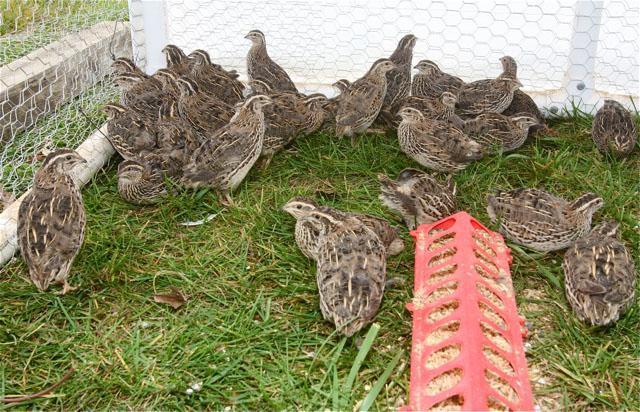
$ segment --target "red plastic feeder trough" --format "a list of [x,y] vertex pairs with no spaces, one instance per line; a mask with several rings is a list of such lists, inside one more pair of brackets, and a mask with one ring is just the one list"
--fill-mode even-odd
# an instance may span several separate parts
[[416,240],[414,299],[408,306],[413,315],[413,334],[411,360],[410,401],[404,410],[422,411],[427,410],[533,410],[533,398],[529,381],[523,343],[524,328],[522,319],[517,312],[509,268],[511,261],[510,252],[502,237],[486,228],[464,211],[430,225],[422,225],[412,232]]

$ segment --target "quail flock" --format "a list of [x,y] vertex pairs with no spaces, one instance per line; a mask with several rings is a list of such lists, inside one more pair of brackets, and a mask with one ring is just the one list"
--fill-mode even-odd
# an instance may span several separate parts
[[[477,160],[497,152],[513,151],[524,145],[532,130],[549,130],[537,105],[520,87],[516,61],[510,56],[501,57],[502,73],[494,78],[468,82],[443,71],[433,60],[420,60],[414,67],[418,72],[411,78],[413,51],[418,39],[410,33],[401,39],[391,57],[377,59],[361,79],[340,79],[333,84],[336,96],[301,93],[287,72],[268,55],[265,33],[253,29],[244,37],[252,42],[246,59],[248,85],[239,80],[239,73],[216,64],[206,50],[197,49],[188,54],[174,44],[164,47],[166,67],[149,76],[125,56],[113,61],[113,81],[121,90],[121,100],[105,105],[108,139],[123,159],[117,170],[117,189],[123,200],[140,206],[158,203],[174,192],[166,185],[213,189],[224,205],[233,205],[231,195],[261,157],[264,167],[296,138],[321,130],[350,137],[355,146],[356,136],[366,133],[374,123],[397,129],[398,146],[408,157],[429,171],[408,167],[395,179],[379,173],[380,202],[399,215],[409,229],[447,217],[457,211],[455,173]],[[636,281],[633,260],[618,236],[618,223],[608,221],[590,229],[594,213],[603,206],[603,198],[589,192],[571,201],[536,188],[523,188],[498,191],[486,197],[488,216],[511,241],[543,253],[568,248],[564,261],[567,299],[578,318],[597,326],[614,322],[633,301]],[[321,314],[342,334],[351,337],[375,318],[385,291],[387,258],[402,252],[404,245],[398,229],[382,218],[321,205],[311,198],[293,197],[281,208],[295,219],[294,237],[302,253],[317,263],[316,276]],[[32,281],[42,291],[55,282],[63,285],[62,293],[72,290],[68,280],[71,266],[84,240],[85,215],[81,193],[71,177],[71,169],[85,161],[73,150],[61,149],[48,155],[34,179],[33,188],[19,208],[18,241]],[[627,156],[636,147],[637,133],[632,115],[617,101],[607,100],[594,118],[592,136],[598,149],[618,157]]]

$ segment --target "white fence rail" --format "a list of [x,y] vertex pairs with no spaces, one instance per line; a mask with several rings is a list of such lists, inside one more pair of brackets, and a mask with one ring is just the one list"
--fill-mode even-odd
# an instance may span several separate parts
[[135,55],[149,73],[163,66],[164,61],[160,51],[166,43],[173,43],[187,50],[205,48],[216,62],[245,74],[245,56],[250,44],[243,35],[256,27],[266,33],[270,55],[287,69],[294,81],[306,90],[327,90],[329,85],[338,78],[354,79],[362,75],[374,60],[391,53],[402,35],[411,32],[420,38],[414,54],[414,62],[425,57],[438,62],[442,69],[456,74],[466,80],[490,77],[500,72],[499,56],[510,54],[519,62],[519,78],[538,104],[553,111],[574,103],[589,112],[605,98],[616,98],[631,107],[631,98],[637,101],[640,93],[640,3],[636,0],[575,1],[569,0],[490,1],[452,0],[315,0],[311,1],[267,0],[212,1],[198,0],[130,0],[131,21]]

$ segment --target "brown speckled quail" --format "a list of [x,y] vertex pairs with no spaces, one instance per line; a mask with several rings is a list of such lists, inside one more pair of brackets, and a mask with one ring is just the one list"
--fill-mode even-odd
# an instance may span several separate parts
[[[439,99],[435,99],[419,96],[409,96],[403,100],[401,107],[411,107],[420,111],[424,117],[437,120],[448,121],[458,128],[462,127],[464,123],[462,119],[455,114],[455,105],[457,101],[457,97],[452,93],[445,91]],[[401,120],[401,116],[397,115],[394,123],[396,128],[398,126]]]
[[530,188],[521,188],[508,191],[499,190],[494,194],[487,197],[487,211],[490,218],[493,223],[499,222],[501,233],[514,242],[528,247],[535,250],[544,252],[564,249],[570,246],[578,239],[590,231],[593,214],[604,205],[603,199],[592,193],[585,193],[572,202],[567,201],[542,190]]
[[468,116],[475,116],[486,112],[501,113],[507,109],[513,100],[514,92],[523,85],[514,77],[516,68],[514,60],[507,55],[500,60],[503,64],[503,73],[495,79],[484,79],[464,84],[460,89],[458,95],[458,102],[457,106],[461,115]]
[[195,129],[196,131],[204,136],[209,136],[225,125],[229,122],[234,113],[233,107],[214,96],[203,93],[199,88],[196,82],[188,77],[183,76],[177,79],[177,85],[180,92],[178,99],[178,111],[181,117],[188,121]]
[[386,73],[387,87],[385,95],[379,116],[388,126],[393,127],[393,121],[404,99],[409,96],[411,88],[411,66],[413,55],[413,50],[416,43],[417,39],[413,34],[407,34],[399,42],[395,50],[389,58],[396,66],[395,68]]
[[470,138],[459,129],[448,122],[425,118],[419,110],[409,107],[404,107],[399,113],[403,120],[398,127],[398,138],[401,150],[418,163],[433,170],[444,172],[453,172],[464,169],[471,161],[480,159],[484,154],[481,145]]
[[138,113],[150,122],[157,120],[159,109],[163,102],[163,92],[159,81],[152,82],[144,76],[136,73],[117,74],[113,79],[114,83],[122,89],[121,102],[122,104]]
[[222,201],[231,204],[230,192],[234,190],[243,180],[261,154],[264,137],[265,126],[262,107],[270,103],[271,99],[263,95],[257,95],[249,98],[238,107],[235,114],[228,124],[220,129],[206,141],[194,152],[185,168],[182,183],[191,188],[207,187],[215,189],[222,195]]
[[160,202],[167,194],[161,170],[153,165],[133,160],[125,160],[118,165],[118,183],[117,185],[120,196],[127,202],[138,205],[148,205]]
[[622,106],[619,102],[612,100],[605,100],[603,107],[599,109],[594,118],[592,128],[592,137],[594,142],[599,150],[604,153],[611,153],[616,156],[623,157],[628,155],[634,150],[637,140],[637,133],[636,126],[630,112]]
[[379,198],[384,205],[397,212],[402,216],[407,226],[411,230],[415,229],[418,225],[432,223],[453,214],[456,210],[456,203],[455,199],[456,187],[451,175],[444,184],[428,174],[416,169],[408,168],[401,171],[397,179],[393,180],[382,174],[378,175],[381,191]]
[[107,136],[114,149],[125,159],[134,159],[148,154],[156,147],[157,139],[155,129],[150,128],[144,120],[136,112],[116,103],[108,103],[103,106],[102,110],[107,114]]
[[47,156],[39,170],[35,174],[33,187],[19,207],[17,235],[22,256],[29,270],[30,278],[39,290],[46,291],[51,283],[63,284],[62,294],[74,289],[67,283],[71,266],[83,243],[86,218],[81,193],[69,173],[74,166],[87,163],[77,152],[69,149],[58,149]]
[[[545,127],[545,120],[540,110],[531,97],[521,90],[515,90],[511,104],[501,113],[506,116],[512,116],[516,114],[522,115],[526,114],[536,119],[538,124],[532,128],[532,132],[539,129],[545,129],[548,133],[550,130]],[[514,59],[510,56],[504,56],[500,59],[503,69],[503,71],[499,78],[517,78],[517,65]]]
[[488,152],[492,147],[505,152],[512,151],[522,146],[525,142],[529,134],[529,129],[538,124],[538,120],[525,113],[516,115],[509,117],[496,113],[484,113],[473,119],[465,121],[462,130],[476,141],[483,145]]
[[339,136],[350,136],[355,145],[355,135],[366,131],[368,127],[372,124],[378,115],[382,106],[387,87],[386,73],[395,68],[395,64],[390,59],[378,59],[372,66],[365,76],[353,82],[345,92],[341,96],[338,109],[336,116],[336,134]]
[[298,91],[291,79],[284,69],[271,59],[267,52],[265,36],[260,30],[252,30],[244,37],[251,41],[252,45],[247,56],[247,69],[249,81],[256,80],[260,80],[268,84],[271,89],[275,91],[285,91],[296,92]]
[[316,230],[315,225],[309,223],[305,219],[311,211],[316,211],[324,213],[338,220],[344,220],[349,217],[353,217],[359,220],[375,233],[380,239],[385,247],[388,256],[398,255],[404,248],[404,243],[400,237],[397,229],[393,227],[384,219],[365,214],[351,212],[347,212],[327,206],[319,205],[313,200],[302,196],[298,196],[291,199],[283,206],[283,210],[290,214],[296,218],[296,229],[295,234],[297,243],[302,252],[309,258],[316,259],[315,251],[319,243],[319,237],[321,233]]
[[191,69],[191,76],[196,82],[201,90],[206,94],[212,95],[229,104],[233,105],[243,99],[244,85],[235,77],[230,76],[226,70],[217,67],[212,63],[209,55],[206,51],[198,49],[189,54],[189,57],[193,62]]
[[617,321],[621,315],[632,305],[635,297],[637,275],[632,256],[618,237],[619,224],[614,221],[607,221],[593,228],[589,234],[577,240],[567,251],[564,257],[563,266],[565,277],[565,290],[567,299],[576,316],[582,321],[599,326],[605,326]]
[[444,92],[448,92],[457,95],[460,88],[465,82],[461,79],[441,71],[437,64],[430,60],[422,60],[414,67],[419,71],[413,78],[411,86],[411,95],[425,97],[432,99],[439,99]]
[[[321,237],[317,251],[317,281],[320,298],[320,308],[324,318],[334,324],[337,331],[347,337],[352,336],[372,321],[377,313],[383,297],[386,280],[386,255],[384,245],[375,233],[354,216],[340,221],[330,220],[329,227],[325,235]],[[312,215],[321,215],[320,219],[327,219],[327,215],[320,212],[311,212]]]
[[180,76],[189,74],[191,70],[191,62],[182,49],[177,46],[172,44],[168,44],[162,49],[162,53],[164,53],[166,61],[166,66]]
[[337,91],[336,95],[328,99],[328,100],[323,106],[325,113],[325,118],[324,123],[321,128],[326,131],[331,131],[335,132],[335,127],[336,125],[335,118],[338,108],[340,99],[342,95],[348,88],[351,84],[350,80],[345,79],[341,79],[332,84],[333,88]]

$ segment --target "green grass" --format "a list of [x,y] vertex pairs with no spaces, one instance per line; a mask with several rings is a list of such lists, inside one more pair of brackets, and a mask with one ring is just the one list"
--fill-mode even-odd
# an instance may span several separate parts
[[127,0],[2,0],[0,6],[0,66],[11,62],[38,48],[57,40],[72,32],[80,30],[102,21],[124,21],[128,20]]
[[[21,408],[56,409],[239,409],[266,410],[293,409],[316,410],[356,404],[380,389],[371,410],[390,409],[407,401],[412,318],[404,305],[412,298],[412,241],[405,232],[406,251],[388,261],[388,276],[405,278],[405,286],[387,291],[376,322],[381,327],[358,371],[351,392],[344,392],[358,353],[354,340],[336,337],[330,324],[323,321],[319,309],[314,265],[300,253],[294,243],[292,218],[278,210],[291,196],[303,194],[337,207],[397,219],[378,202],[377,172],[395,175],[404,167],[416,165],[400,152],[394,136],[366,136],[353,149],[348,141],[320,134],[298,140],[295,152],[279,154],[266,171],[253,170],[234,197],[238,207],[224,210],[211,192],[183,193],[156,207],[137,208],[121,201],[116,193],[115,158],[83,191],[88,216],[86,240],[69,278],[80,290],[62,297],[37,291],[27,280],[25,266],[18,258],[0,270],[0,395],[33,393],[56,381],[73,365],[78,372],[49,398],[30,401]],[[591,328],[577,321],[567,306],[563,290],[562,253],[538,254],[514,246],[512,272],[520,311],[531,324],[528,354],[538,404],[544,407],[589,410],[639,409],[640,312],[636,306],[611,328]],[[537,136],[517,153],[485,159],[456,175],[460,206],[487,224],[485,195],[495,188],[540,187],[571,199],[588,190],[601,194],[607,203],[594,219],[615,218],[622,223],[622,235],[633,256],[639,256],[639,154],[621,162],[601,155],[589,139],[590,119],[580,116],[555,124],[558,136]],[[191,297],[179,311],[153,302],[153,293],[166,291],[174,285]],[[212,213],[219,213],[214,220],[197,227],[184,228],[179,222],[201,219]],[[185,392],[193,382],[202,382],[202,390],[189,396]],[[385,386],[377,380],[385,373],[390,375]],[[398,367],[388,370],[400,353]]]

